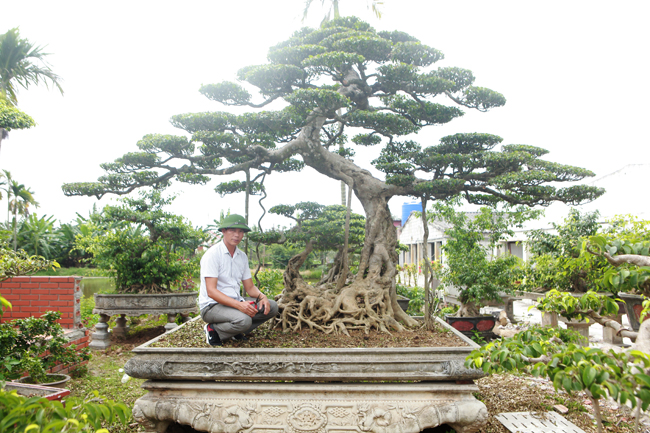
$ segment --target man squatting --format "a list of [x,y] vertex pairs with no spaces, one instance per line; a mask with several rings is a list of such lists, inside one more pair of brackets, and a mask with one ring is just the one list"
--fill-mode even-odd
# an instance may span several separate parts
[[[253,283],[246,254],[237,247],[242,240],[245,233],[251,231],[242,216],[233,214],[225,218],[218,229],[223,235],[222,241],[209,248],[201,259],[199,304],[201,316],[206,323],[204,327],[207,343],[213,346],[221,346],[222,342],[232,338],[238,340],[246,340],[249,333],[266,321],[277,315],[278,307],[275,301],[267,298]],[[245,298],[240,295],[240,282],[249,296]]]

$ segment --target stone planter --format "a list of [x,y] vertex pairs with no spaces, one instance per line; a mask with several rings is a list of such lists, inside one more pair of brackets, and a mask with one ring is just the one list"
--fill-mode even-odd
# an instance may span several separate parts
[[492,331],[496,324],[496,318],[492,315],[469,317],[456,317],[447,315],[445,318],[446,322],[464,335],[470,338],[474,336],[477,331],[481,337],[489,339],[496,337]]
[[116,325],[112,331],[115,335],[124,336],[127,330],[125,316],[138,316],[146,314],[155,315],[167,314],[168,323],[164,326],[168,332],[177,326],[175,322],[177,315],[183,316],[183,321],[186,321],[190,313],[198,313],[197,300],[198,292],[188,292],[186,293],[142,294],[94,294],[95,306],[92,313],[100,315],[99,323],[95,326],[96,331],[92,335],[92,341],[89,346],[93,349],[104,350],[110,346],[110,336],[108,332],[108,322],[111,316],[120,315],[116,320]]
[[18,395],[26,397],[32,397],[36,396],[45,398],[52,401],[62,401],[62,398],[70,394],[70,390],[66,389],[46,386],[40,385],[15,382],[6,382],[4,388],[7,391],[16,391]]
[[477,432],[487,419],[487,409],[471,393],[478,391],[472,380],[484,376],[481,369],[465,369],[464,360],[478,345],[439,320],[444,325],[467,343],[464,347],[410,348],[281,349],[277,348],[183,348],[151,347],[157,338],[134,349],[133,356],[125,365],[125,372],[131,377],[149,379],[142,386],[150,392],[135,403],[134,418],[149,432],[164,432],[169,424],[179,422],[200,431],[235,433],[240,431],[292,433],[348,431],[417,433],[425,429],[447,424],[458,432]]
[[634,331],[638,331],[640,326],[640,314],[643,309],[642,303],[644,298],[641,296],[622,292],[618,292],[618,297],[625,301],[626,310],[628,318],[628,320]]
[[63,374],[48,373],[46,376],[48,381],[44,383],[39,383],[35,384],[30,376],[25,376],[20,378],[13,381],[17,383],[37,385],[47,387],[59,387],[64,384],[71,380],[70,376]]
[[406,312],[408,310],[408,306],[410,302],[410,299],[407,297],[398,295],[397,297],[397,301],[402,310]]

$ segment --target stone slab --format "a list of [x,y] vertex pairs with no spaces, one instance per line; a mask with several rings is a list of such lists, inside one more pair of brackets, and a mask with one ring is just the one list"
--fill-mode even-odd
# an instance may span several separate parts
[[574,424],[567,420],[559,414],[555,412],[534,413],[528,412],[512,412],[510,413],[502,413],[495,416],[508,430],[514,433],[586,433]]

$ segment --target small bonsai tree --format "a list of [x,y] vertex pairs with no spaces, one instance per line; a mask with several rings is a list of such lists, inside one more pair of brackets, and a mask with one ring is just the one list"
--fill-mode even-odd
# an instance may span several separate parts
[[598,222],[598,212],[582,213],[572,208],[562,224],[553,223],[554,234],[541,229],[529,231],[527,246],[531,256],[525,264],[525,277],[522,282],[522,288],[528,291],[543,292],[553,289],[570,292],[583,293],[598,286],[597,280],[601,277],[605,261],[591,255],[581,253],[583,240],[598,233],[600,226]]
[[120,293],[162,293],[181,286],[183,281],[190,279],[198,270],[198,262],[195,256],[195,251],[209,236],[201,230],[194,228],[181,217],[164,211],[163,207],[172,202],[174,198],[163,198],[158,190],[140,193],[140,198],[124,198],[122,206],[106,206],[100,214],[92,215],[90,219],[91,231],[78,237],[76,242],[77,246],[92,254],[91,263],[102,269],[114,271],[115,288]]
[[460,291],[459,301],[463,304],[456,314],[460,317],[475,316],[479,315],[479,309],[486,300],[500,300],[501,293],[511,293],[518,287],[517,282],[520,273],[518,267],[520,261],[517,257],[498,251],[499,242],[514,234],[512,227],[521,227],[524,222],[538,217],[540,212],[525,207],[507,208],[503,210],[485,206],[480,208],[479,212],[472,215],[456,210],[453,204],[436,203],[429,218],[443,220],[452,225],[445,233],[449,238],[443,247],[447,265],[437,272],[443,287],[457,287]]
[[[270,209],[271,213],[282,215],[295,221],[296,225],[287,230],[274,230],[263,233],[252,233],[251,237],[255,240],[266,244],[285,243],[302,247],[301,251],[289,260],[284,276],[284,289],[279,298],[280,313],[277,320],[284,330],[299,329],[304,325],[326,332],[332,332],[338,329],[345,333],[358,327],[354,320],[350,320],[335,313],[339,307],[336,301],[349,274],[349,262],[346,258],[352,253],[361,251],[364,239],[364,217],[355,213],[350,214],[347,235],[345,231],[347,208],[339,205],[323,206],[313,202],[302,202],[295,205],[279,205]],[[314,251],[337,251],[333,266],[321,279],[316,288],[306,283],[299,272],[310,253]],[[342,302],[351,308],[359,308],[356,298],[358,294],[350,292]],[[322,326],[317,322],[325,315],[331,315],[332,326]],[[385,309],[388,301],[378,297],[375,304],[382,304]]]

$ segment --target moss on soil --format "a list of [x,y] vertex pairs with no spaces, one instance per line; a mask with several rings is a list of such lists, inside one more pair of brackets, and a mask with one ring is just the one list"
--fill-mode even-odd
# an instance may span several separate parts
[[[271,329],[265,324],[254,331],[247,341],[239,341],[231,340],[224,342],[224,346],[236,348],[352,348],[422,347],[453,347],[468,346],[464,341],[447,329],[438,324],[433,332],[420,328],[411,331],[387,333],[373,332],[366,334],[362,331],[351,331],[349,336],[344,335],[324,334],[318,331],[312,331],[305,329],[295,332],[283,332],[279,330]],[[150,347],[176,347],[191,348],[210,347],[206,342],[203,327],[205,323],[200,319],[186,323],[182,328],[162,337]]]

